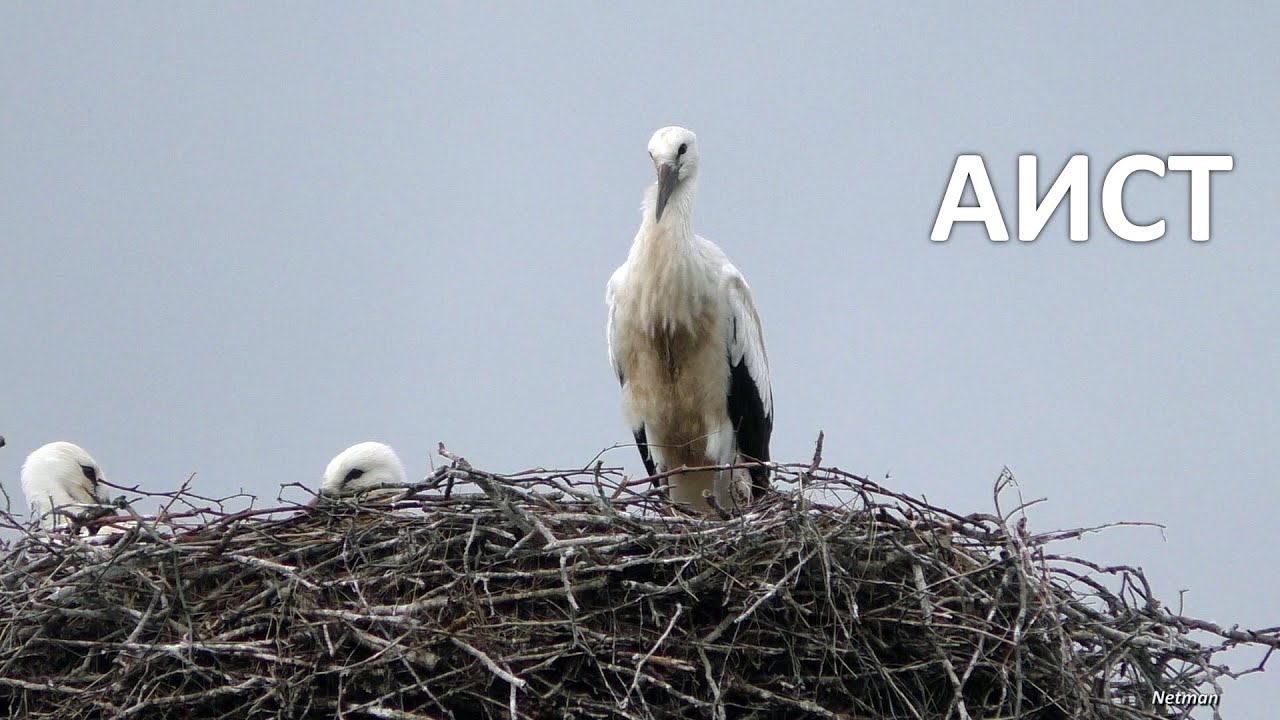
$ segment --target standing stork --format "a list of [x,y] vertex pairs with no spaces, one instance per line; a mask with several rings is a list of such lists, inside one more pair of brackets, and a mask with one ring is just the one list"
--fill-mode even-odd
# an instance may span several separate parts
[[[747,281],[716,244],[693,233],[692,218],[700,156],[694,132],[675,126],[658,129],[647,146],[657,173],[657,183],[645,193],[642,221],[626,261],[611,277],[605,298],[609,307],[608,335],[610,358],[622,388],[624,416],[632,428],[644,465],[651,476],[683,467],[768,461],[773,415],[769,370],[760,320]],[[683,473],[666,478],[671,499],[705,510],[710,506],[703,493],[709,491],[723,509],[745,504],[749,482],[753,500],[768,488],[768,467],[759,464],[747,471]]]

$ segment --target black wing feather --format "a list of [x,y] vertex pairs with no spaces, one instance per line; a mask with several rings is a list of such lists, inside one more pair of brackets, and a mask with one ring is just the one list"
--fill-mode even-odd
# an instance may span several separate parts
[[[650,477],[657,474],[656,466],[651,457],[647,443],[647,439],[646,432],[643,425],[633,433],[645,467]],[[653,481],[656,487],[659,481]]]
[[[650,477],[657,474],[656,466],[652,459],[648,448],[646,431],[642,424],[639,428],[634,431],[634,436],[644,465]],[[617,374],[620,385],[625,387],[625,379],[619,367]],[[654,485],[659,484],[655,480]]]
[[[770,461],[769,446],[773,425],[773,416],[765,413],[763,397],[748,368],[745,357],[736,364],[731,365],[730,385],[727,403],[728,414],[735,429],[739,453],[747,458],[763,462]],[[764,466],[757,466],[750,469],[753,499],[761,497],[769,487],[768,468]]]

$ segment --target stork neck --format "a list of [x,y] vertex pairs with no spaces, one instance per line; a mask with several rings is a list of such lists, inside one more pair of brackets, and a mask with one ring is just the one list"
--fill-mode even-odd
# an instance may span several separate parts
[[707,302],[708,269],[698,248],[692,226],[693,185],[677,189],[670,198],[661,219],[656,221],[653,216],[656,191],[651,191],[646,198],[644,219],[629,259],[637,279],[637,318],[650,332],[665,331],[694,327]]
[[667,244],[692,243],[694,239],[693,222],[693,207],[697,189],[694,180],[690,179],[675,191],[668,200],[661,219],[655,220],[656,202],[656,186],[647,194],[644,208],[643,235],[656,244]]

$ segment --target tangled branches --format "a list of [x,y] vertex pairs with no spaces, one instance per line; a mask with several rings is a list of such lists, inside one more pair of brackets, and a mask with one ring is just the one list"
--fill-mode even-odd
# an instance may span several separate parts
[[[1031,535],[1016,510],[996,513],[961,516],[815,462],[778,467],[774,483],[788,486],[741,516],[708,520],[673,513],[659,494],[606,468],[496,476],[455,460],[381,505],[338,503],[226,513],[183,489],[160,517],[94,520],[126,531],[88,536],[25,536],[0,548],[0,707],[29,718],[309,717],[388,718],[1176,718],[1184,709],[1152,703],[1154,692],[1213,692],[1227,672],[1213,656],[1240,642],[1280,647],[1278,633],[1229,630],[1166,612],[1135,568],[1101,566],[1051,553],[1047,544],[1085,531]],[[818,497],[839,497],[838,506],[818,504]]]

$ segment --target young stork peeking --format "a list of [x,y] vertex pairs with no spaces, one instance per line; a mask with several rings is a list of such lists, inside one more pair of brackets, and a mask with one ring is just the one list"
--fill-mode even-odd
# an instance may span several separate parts
[[41,530],[69,526],[73,523],[63,512],[85,519],[116,513],[112,510],[95,507],[110,504],[106,489],[99,484],[103,477],[97,463],[84,449],[70,442],[59,441],[46,444],[32,452],[26,459],[20,471],[21,485],[30,509],[31,516]]
[[[324,473],[320,493],[320,497],[330,497],[354,495],[384,485],[407,485],[407,475],[401,460],[393,449],[384,443],[370,441],[356,444],[346,449],[331,460]],[[375,497],[384,493],[369,493]]]
[[[626,261],[611,277],[605,298],[609,307],[608,335],[610,358],[622,388],[624,416],[632,428],[644,465],[650,475],[686,467],[768,460],[773,411],[768,362],[759,316],[746,280],[718,246],[693,232],[692,219],[700,157],[695,134],[683,127],[660,128],[649,141],[648,150],[657,174],[657,183],[645,193],[642,221]],[[723,509],[745,505],[748,482],[754,499],[768,488],[768,468],[760,464],[749,471],[682,473],[666,478],[671,499],[704,510],[711,508],[703,493],[708,490]]]

